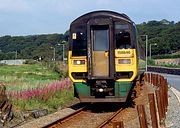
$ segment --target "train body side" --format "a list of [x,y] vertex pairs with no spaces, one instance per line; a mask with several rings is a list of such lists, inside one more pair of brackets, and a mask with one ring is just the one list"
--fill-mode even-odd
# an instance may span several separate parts
[[80,99],[81,102],[125,102],[130,92],[133,88],[135,83],[134,82],[144,71],[144,56],[140,54],[142,50],[140,46],[136,41],[136,32],[134,23],[129,19],[126,15],[108,11],[100,11],[96,12],[89,13],[78,18],[72,22],[70,29],[70,44],[68,56],[68,73],[70,78],[74,84],[74,93],[76,97]]

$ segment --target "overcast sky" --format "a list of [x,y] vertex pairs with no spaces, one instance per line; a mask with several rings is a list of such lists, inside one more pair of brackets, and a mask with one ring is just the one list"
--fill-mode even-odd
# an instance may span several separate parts
[[63,33],[69,29],[69,25],[73,20],[81,15],[91,11],[98,10],[110,10],[118,12],[127,14],[136,24],[153,20],[159,20],[166,19],[170,21],[174,21],[176,22],[180,20],[180,0],[0,0],[0,36],[9,35],[27,35],[42,34]]

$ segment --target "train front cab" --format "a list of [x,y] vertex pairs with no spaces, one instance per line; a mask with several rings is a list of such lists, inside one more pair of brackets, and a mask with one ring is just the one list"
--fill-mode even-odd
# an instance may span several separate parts
[[74,84],[74,93],[76,97],[80,99],[81,102],[126,102],[127,97],[129,93],[132,88],[133,81],[137,76],[137,54],[135,46],[135,38],[133,32],[133,24],[126,20],[117,20],[115,21],[110,18],[106,18],[94,18],[90,19],[85,23],[77,23],[71,24],[70,35],[71,36],[70,43],[70,47],[68,57],[68,64],[69,76]]

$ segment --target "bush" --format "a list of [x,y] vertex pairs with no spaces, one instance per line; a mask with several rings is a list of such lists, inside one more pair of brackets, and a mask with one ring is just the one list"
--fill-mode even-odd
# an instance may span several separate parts
[[66,78],[67,76],[67,65],[62,63],[62,62],[55,61],[57,62],[52,61],[49,61],[41,63],[46,66],[48,68],[56,72],[57,74],[58,72],[59,77],[62,78]]
[[180,54],[167,54],[163,55],[157,55],[151,57],[154,59],[165,59],[176,58],[180,58]]
[[148,59],[148,65],[155,66],[155,61],[152,59]]
[[29,59],[25,61],[24,64],[37,64],[38,62],[38,61],[31,59]]

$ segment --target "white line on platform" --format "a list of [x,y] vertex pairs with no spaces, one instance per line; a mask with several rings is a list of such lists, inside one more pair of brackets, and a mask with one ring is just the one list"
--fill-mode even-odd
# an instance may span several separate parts
[[175,95],[179,102],[180,104],[180,92],[176,89],[172,87],[170,88]]

